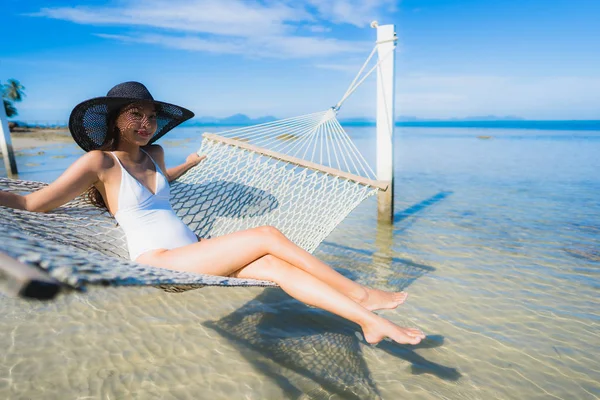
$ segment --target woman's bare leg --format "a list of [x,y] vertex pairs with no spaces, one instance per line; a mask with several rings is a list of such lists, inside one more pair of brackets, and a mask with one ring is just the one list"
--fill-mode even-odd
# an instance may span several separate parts
[[323,262],[291,241],[276,228],[269,226],[264,226],[257,229],[270,243],[271,247],[269,253],[309,273],[360,304],[369,310],[388,309],[395,308],[406,300],[407,294],[403,292],[387,292],[367,287],[360,284],[345,277]]
[[[365,287],[345,277],[309,253],[292,242],[276,229],[268,226],[264,226],[230,234],[206,240],[187,246],[169,251],[171,260],[167,268],[227,276],[238,269],[265,255],[272,255],[312,275],[343,294],[362,305],[369,310],[386,309],[394,308],[405,301],[407,295],[402,292],[387,292]],[[143,254],[137,261],[153,265],[151,262],[142,260],[147,256]]]
[[420,330],[411,328],[402,328],[368,310],[350,299],[314,276],[274,256],[268,255],[260,258],[234,273],[234,277],[270,280],[276,282],[287,294],[302,302],[326,310],[356,323],[361,326],[366,341],[370,343],[376,343],[387,337],[399,343],[410,344],[418,344],[425,336]]

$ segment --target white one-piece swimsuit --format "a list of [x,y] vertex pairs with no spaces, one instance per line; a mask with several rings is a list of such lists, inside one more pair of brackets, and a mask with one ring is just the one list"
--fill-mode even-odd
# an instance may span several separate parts
[[121,180],[118,198],[118,210],[114,217],[122,228],[126,237],[130,259],[134,260],[147,251],[159,249],[172,249],[184,246],[198,241],[196,236],[176,215],[170,203],[170,188],[167,180],[154,160],[145,152],[152,161],[155,167],[156,175],[155,183],[156,191],[154,195],[125,169],[116,155],[111,152],[121,167]]

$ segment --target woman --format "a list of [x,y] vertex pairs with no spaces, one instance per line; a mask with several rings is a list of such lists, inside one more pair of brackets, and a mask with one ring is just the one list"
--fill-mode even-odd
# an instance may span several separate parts
[[367,288],[343,276],[289,240],[274,227],[264,226],[215,238],[198,241],[197,237],[175,214],[169,203],[169,182],[176,179],[203,159],[194,153],[188,156],[185,163],[166,170],[163,150],[159,145],[151,145],[170,130],[194,115],[191,111],[172,104],[155,101],[144,85],[136,82],[125,82],[112,88],[106,96],[90,99],[76,106],[70,115],[69,128],[74,139],[87,153],[67,169],[57,180],[46,187],[25,196],[0,191],[0,205],[31,211],[46,212],[65,204],[87,190],[89,198],[95,205],[106,208],[113,215],[125,232],[131,259],[142,264],[169,269],[207,274],[274,281],[291,296],[305,303],[332,312],[360,325],[367,343],[376,343],[387,337],[399,343],[418,344],[425,336],[420,330],[400,327],[374,313],[373,310],[395,308],[406,300],[406,294],[388,292]]

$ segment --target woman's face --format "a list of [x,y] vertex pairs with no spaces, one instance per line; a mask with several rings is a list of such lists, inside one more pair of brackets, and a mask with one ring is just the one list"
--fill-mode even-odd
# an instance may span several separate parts
[[153,103],[135,103],[125,107],[119,114],[116,121],[116,125],[119,130],[121,137],[121,141],[128,142],[140,146],[146,146],[153,136],[157,128],[156,113]]

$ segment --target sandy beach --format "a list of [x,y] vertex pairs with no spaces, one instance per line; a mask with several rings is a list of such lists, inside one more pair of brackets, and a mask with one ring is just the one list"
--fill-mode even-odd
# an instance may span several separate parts
[[20,129],[11,133],[11,139],[14,151],[17,151],[59,144],[70,143],[74,143],[74,142],[67,128],[59,129],[50,129],[28,128],[26,129]]

